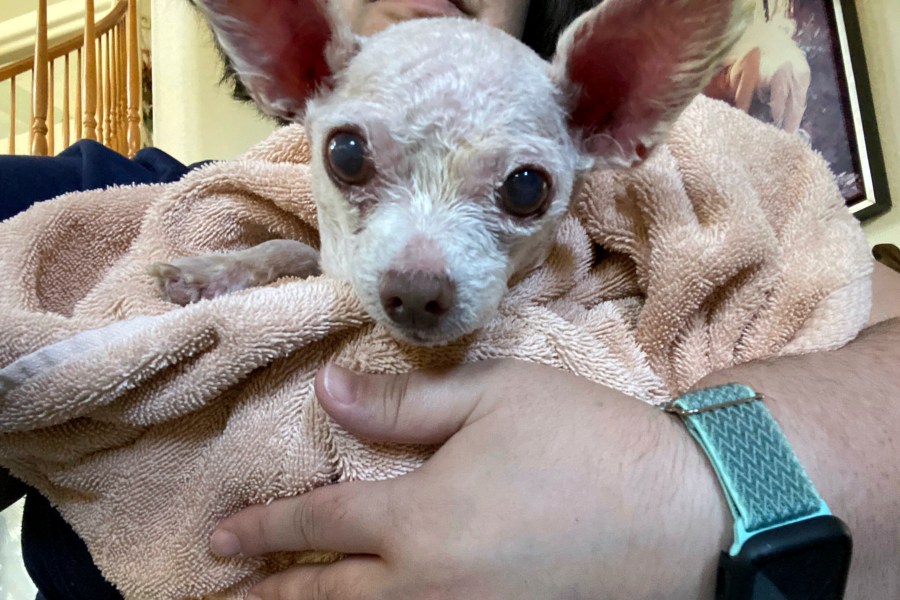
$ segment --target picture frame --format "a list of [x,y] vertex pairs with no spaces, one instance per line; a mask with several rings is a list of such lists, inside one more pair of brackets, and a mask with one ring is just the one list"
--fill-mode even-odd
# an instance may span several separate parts
[[801,136],[822,155],[834,173],[848,208],[858,219],[865,220],[887,212],[892,206],[857,13],[854,0],[753,0],[756,4],[753,22],[726,58],[724,66],[706,90],[707,95],[727,101],[761,120]]

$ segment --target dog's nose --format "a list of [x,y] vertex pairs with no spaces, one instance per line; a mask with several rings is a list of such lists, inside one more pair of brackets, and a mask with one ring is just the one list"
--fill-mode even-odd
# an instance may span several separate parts
[[424,330],[436,327],[440,321],[441,317],[451,309],[454,301],[455,287],[452,281],[446,274],[428,271],[402,271],[393,269],[387,271],[382,278],[380,288],[380,298],[383,308],[390,319],[403,328]]

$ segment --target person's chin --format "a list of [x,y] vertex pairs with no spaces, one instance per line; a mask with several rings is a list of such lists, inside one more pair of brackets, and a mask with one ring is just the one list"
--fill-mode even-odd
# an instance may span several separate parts
[[364,35],[372,35],[393,24],[420,18],[443,17],[464,17],[468,16],[457,4],[448,0],[371,0],[367,7],[365,22],[361,24],[359,34]]

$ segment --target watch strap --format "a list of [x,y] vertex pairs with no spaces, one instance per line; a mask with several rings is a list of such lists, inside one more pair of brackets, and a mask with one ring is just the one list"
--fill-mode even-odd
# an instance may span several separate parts
[[766,530],[814,517],[832,514],[819,495],[794,453],[774,418],[762,402],[762,397],[745,384],[727,384],[686,393],[665,407],[667,411],[679,415],[709,458],[721,484],[734,518],[734,543],[729,551],[732,556],[736,556],[747,539]]

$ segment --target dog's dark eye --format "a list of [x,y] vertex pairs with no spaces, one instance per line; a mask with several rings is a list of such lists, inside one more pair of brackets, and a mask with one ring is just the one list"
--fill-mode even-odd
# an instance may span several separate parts
[[338,131],[332,135],[327,144],[325,160],[328,172],[336,182],[348,185],[360,185],[368,181],[374,173],[374,168],[365,142],[360,134],[350,131]]
[[548,175],[541,170],[533,167],[523,167],[510,174],[498,190],[499,199],[501,208],[512,215],[519,217],[527,217],[541,214],[547,207],[547,203],[550,193],[550,183]]

